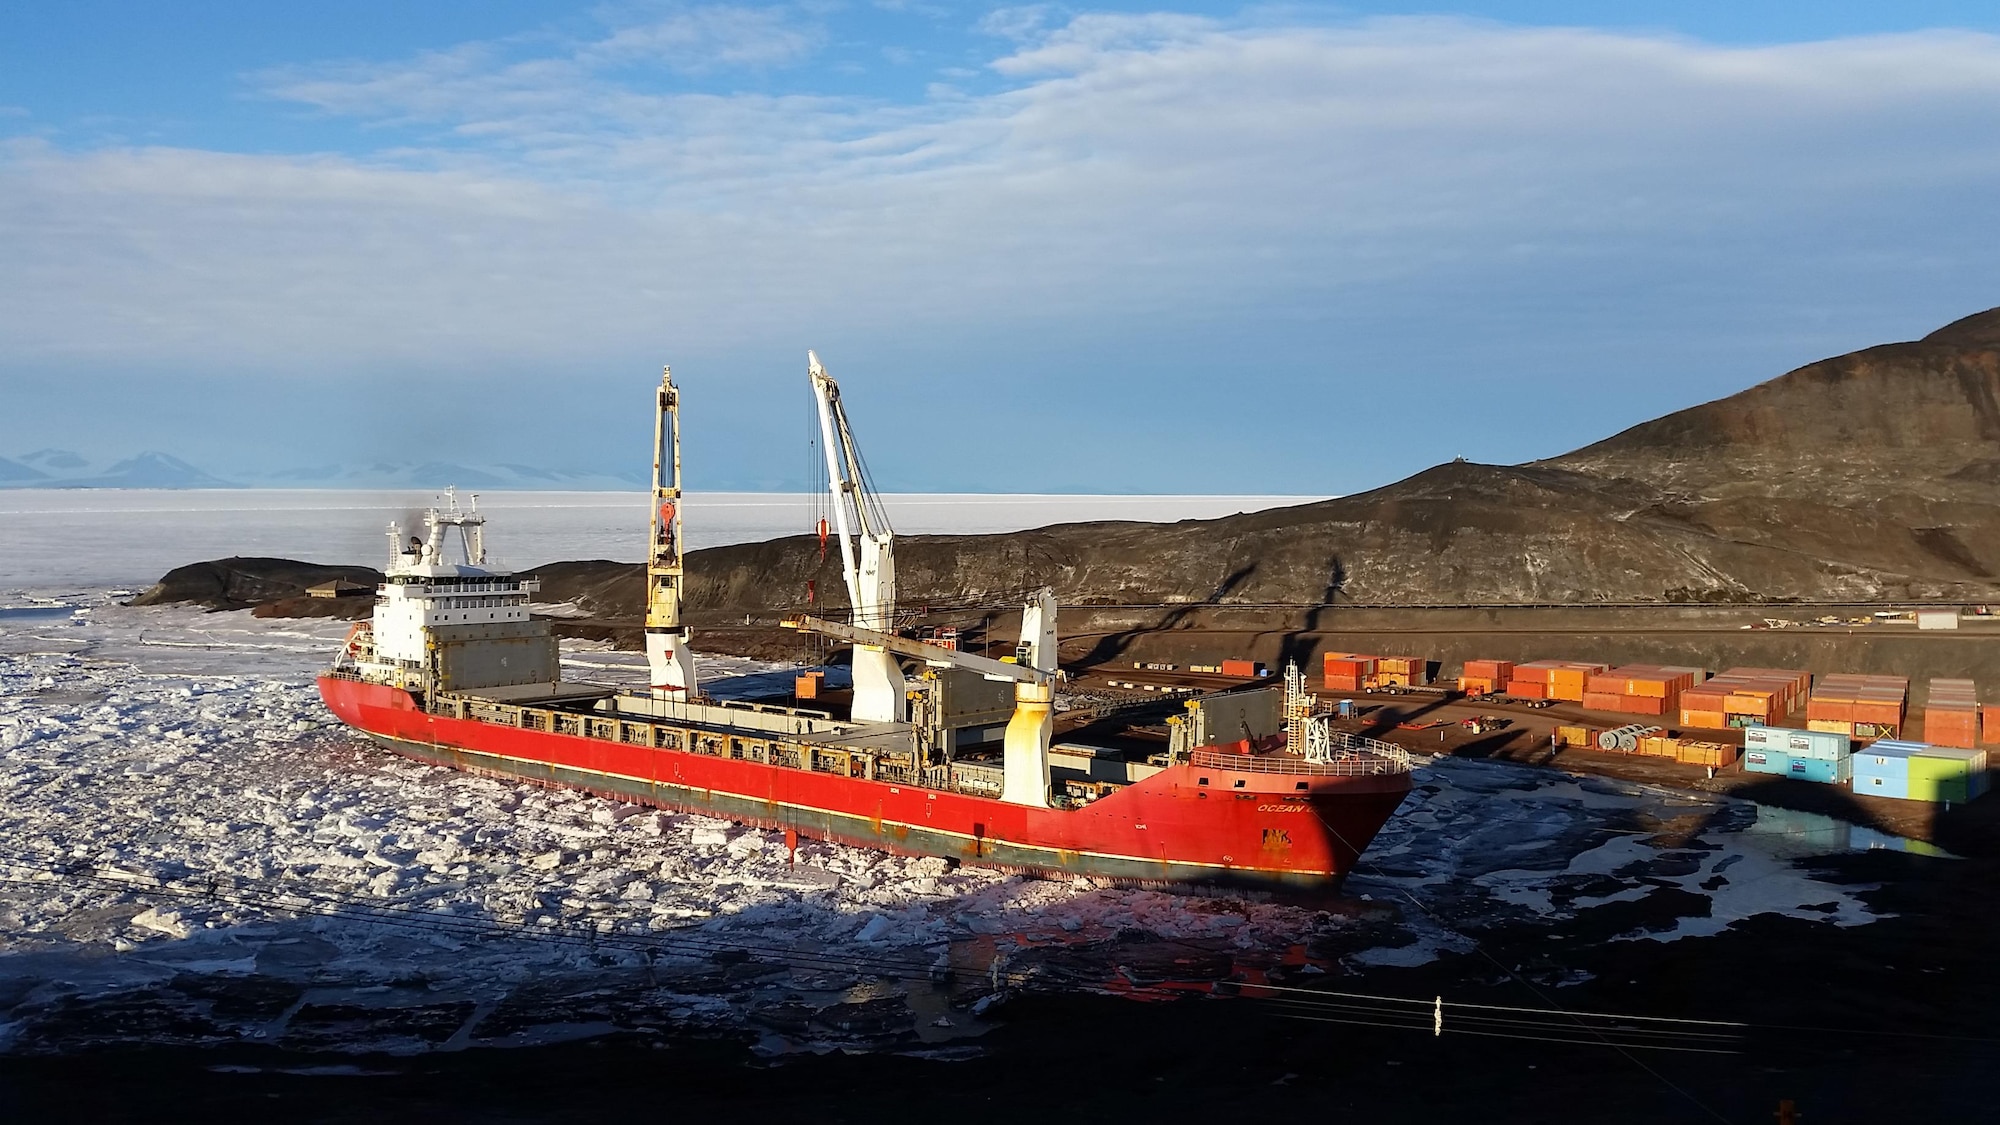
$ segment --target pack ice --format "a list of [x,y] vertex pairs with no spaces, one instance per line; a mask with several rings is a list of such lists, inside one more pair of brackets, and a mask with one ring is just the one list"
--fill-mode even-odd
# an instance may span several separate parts
[[[1674,884],[1711,897],[1712,912],[1631,938],[1670,938],[1707,932],[1766,909],[1854,924],[1868,915],[1849,895],[1762,851],[1729,815],[1711,818],[1698,843],[1664,843],[1623,827],[1661,797],[1547,774],[1441,761],[1384,834],[1343,905],[1256,903],[1026,878],[824,844],[802,843],[794,864],[779,836],[711,820],[474,776],[399,759],[331,721],[311,684],[347,626],[117,603],[104,593],[42,594],[0,611],[0,1038],[12,1051],[57,1050],[100,1041],[262,1041],[309,1049],[417,1051],[600,1034],[712,1029],[757,1037],[765,1051],[867,1047],[927,1049],[983,1030],[993,994],[1015,986],[1125,988],[1158,950],[1199,951],[1217,975],[1243,963],[1272,973],[1372,971],[1470,948],[1484,928],[1516,923],[1581,924],[1592,907]],[[643,667],[633,655],[565,642],[567,676],[612,681]],[[774,667],[720,658],[705,663],[706,687],[722,694]],[[1649,865],[1678,872],[1639,880]]]

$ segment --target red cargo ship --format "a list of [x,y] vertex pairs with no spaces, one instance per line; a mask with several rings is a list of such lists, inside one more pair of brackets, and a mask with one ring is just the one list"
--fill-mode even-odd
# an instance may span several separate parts
[[[391,525],[392,561],[371,623],[357,626],[318,688],[336,717],[403,755],[472,772],[588,791],[608,798],[718,817],[802,837],[1037,873],[1065,873],[1139,884],[1230,884],[1273,889],[1334,887],[1411,789],[1412,759],[1398,748],[1332,731],[1291,668],[1284,684],[1188,700],[1172,718],[1165,754],[1050,741],[1056,670],[1053,597],[1043,590],[1022,609],[1023,640],[1012,659],[998,661],[903,637],[879,627],[894,619],[890,535],[858,485],[834,486],[856,505],[840,519],[855,624],[802,619],[787,624],[856,642],[854,714],[701,697],[678,610],[681,571],[677,394],[669,376],[660,387],[647,637],[653,688],[641,691],[561,681],[555,637],[528,609],[535,584],[485,566],[482,516],[452,503],[427,515],[428,536],[409,539]],[[812,361],[833,466],[852,441],[832,383]],[[457,531],[464,562],[446,562],[447,536]],[[849,514],[862,524],[857,559],[849,540]]]

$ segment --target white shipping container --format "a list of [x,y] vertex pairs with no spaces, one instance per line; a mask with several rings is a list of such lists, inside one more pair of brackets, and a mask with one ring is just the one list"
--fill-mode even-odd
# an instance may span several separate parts
[[1958,609],[1918,611],[1916,615],[1917,625],[1920,630],[1954,630],[1958,628],[1960,615]]

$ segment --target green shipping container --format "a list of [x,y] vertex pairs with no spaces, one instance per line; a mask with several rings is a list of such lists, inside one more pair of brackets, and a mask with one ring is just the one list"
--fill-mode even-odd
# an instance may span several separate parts
[[1932,801],[1967,801],[1984,794],[1986,787],[1986,754],[1982,751],[1930,746],[1909,759],[1909,799]]

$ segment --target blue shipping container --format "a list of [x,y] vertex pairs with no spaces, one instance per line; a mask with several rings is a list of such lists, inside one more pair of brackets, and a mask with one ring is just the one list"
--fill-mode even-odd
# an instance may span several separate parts
[[1878,775],[1865,775],[1857,774],[1852,781],[1852,789],[1856,794],[1890,798],[1909,799],[1909,783],[1907,777],[1893,777]]
[[1745,728],[1745,748],[1781,752],[1793,757],[1833,760],[1846,756],[1850,752],[1852,739],[1846,734],[1761,726]]
[[1747,750],[1742,761],[1745,771],[1766,773],[1823,784],[1838,784],[1848,780],[1850,759],[1845,757],[1833,760],[1792,756],[1782,751],[1766,750]]

